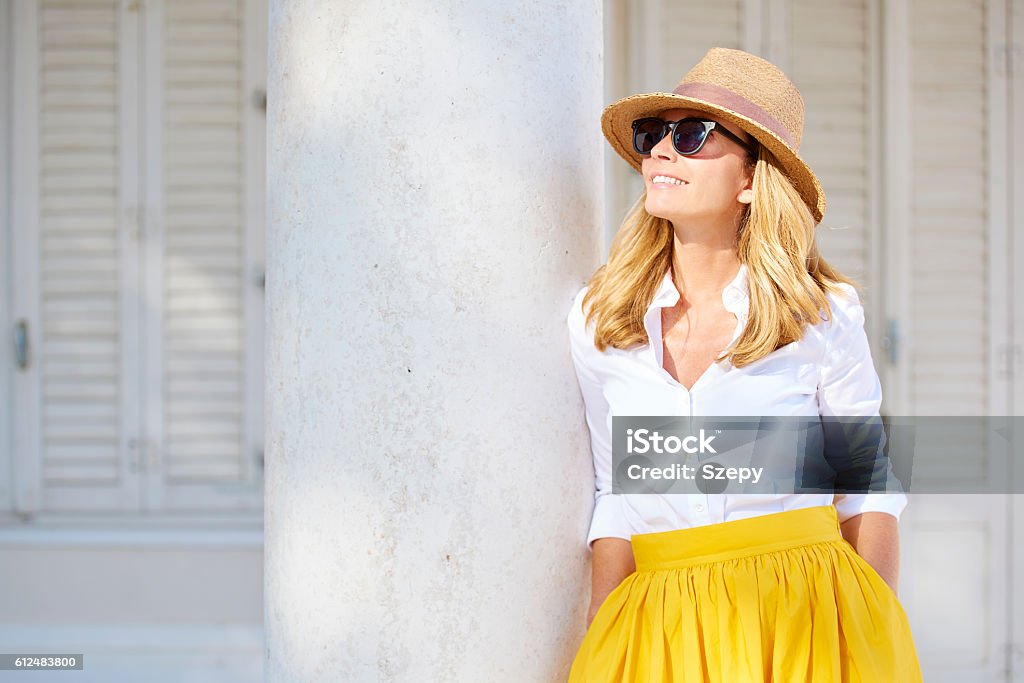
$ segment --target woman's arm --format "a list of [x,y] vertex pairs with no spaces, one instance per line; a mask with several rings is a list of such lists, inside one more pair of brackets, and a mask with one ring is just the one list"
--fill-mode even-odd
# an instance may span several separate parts
[[593,331],[586,326],[581,302],[588,288],[584,286],[577,294],[567,318],[571,355],[584,402],[586,422],[590,433],[595,479],[595,499],[590,527],[586,541],[592,552],[592,580],[591,599],[587,623],[588,628],[598,610],[606,598],[623,579],[636,569],[630,541],[631,529],[623,514],[621,495],[613,493],[612,478],[612,448],[610,407],[603,393],[602,380],[591,365],[600,355],[593,345]]
[[635,562],[630,541],[620,538],[607,537],[594,540],[592,547],[592,579],[591,602],[587,619],[588,628],[601,605],[610,593],[621,583],[624,578],[635,571]]
[[884,512],[870,511],[853,516],[840,524],[841,533],[863,559],[868,562],[896,594],[898,587],[899,557],[898,520],[892,515]]
[[[864,324],[864,311],[855,288],[843,283],[841,288],[847,296],[836,296],[830,293],[832,318],[826,329],[825,344],[818,395],[820,413],[823,417],[840,418],[860,417],[879,418],[882,399],[881,385],[874,366]],[[908,501],[905,492],[889,493],[836,493],[834,500],[842,535],[896,593],[898,578],[898,518]],[[888,486],[890,473],[887,468],[884,483]]]

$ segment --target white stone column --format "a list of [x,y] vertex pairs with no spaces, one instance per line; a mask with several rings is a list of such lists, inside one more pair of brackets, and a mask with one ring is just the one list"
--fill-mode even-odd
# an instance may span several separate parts
[[271,0],[269,16],[266,423],[266,672],[269,681],[562,682],[584,632],[590,558],[584,544],[592,503],[592,470],[580,399],[567,348],[565,319],[572,297],[601,258],[602,174],[602,0],[469,1]]

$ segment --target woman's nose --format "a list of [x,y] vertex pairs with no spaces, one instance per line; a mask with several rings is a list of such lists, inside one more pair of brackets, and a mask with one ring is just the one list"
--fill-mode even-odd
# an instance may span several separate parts
[[666,135],[652,148],[651,153],[652,157],[663,159],[673,159],[676,153],[671,144],[670,135]]

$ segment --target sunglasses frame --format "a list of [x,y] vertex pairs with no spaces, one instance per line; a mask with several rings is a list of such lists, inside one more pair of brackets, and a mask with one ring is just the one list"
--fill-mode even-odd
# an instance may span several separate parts
[[[659,143],[665,136],[669,134],[673,149],[678,153],[685,156],[690,156],[698,153],[706,143],[712,131],[720,132],[740,145],[752,155],[756,153],[753,147],[717,122],[696,117],[686,117],[674,122],[667,121],[658,117],[644,117],[632,121],[632,141],[634,151],[643,156],[649,156],[650,152],[646,153],[639,151],[636,142],[636,130],[638,126],[647,121],[659,121],[662,125],[662,133],[655,145]],[[698,121],[704,125],[705,131],[702,139],[697,148],[689,152],[680,151],[676,146],[674,138],[676,127],[684,121]]]

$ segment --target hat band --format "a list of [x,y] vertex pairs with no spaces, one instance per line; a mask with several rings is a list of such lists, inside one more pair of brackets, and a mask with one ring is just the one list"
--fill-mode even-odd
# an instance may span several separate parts
[[728,89],[714,84],[694,82],[681,84],[672,91],[676,94],[703,100],[723,107],[759,123],[780,138],[796,152],[796,148],[789,130],[770,114],[758,105]]

